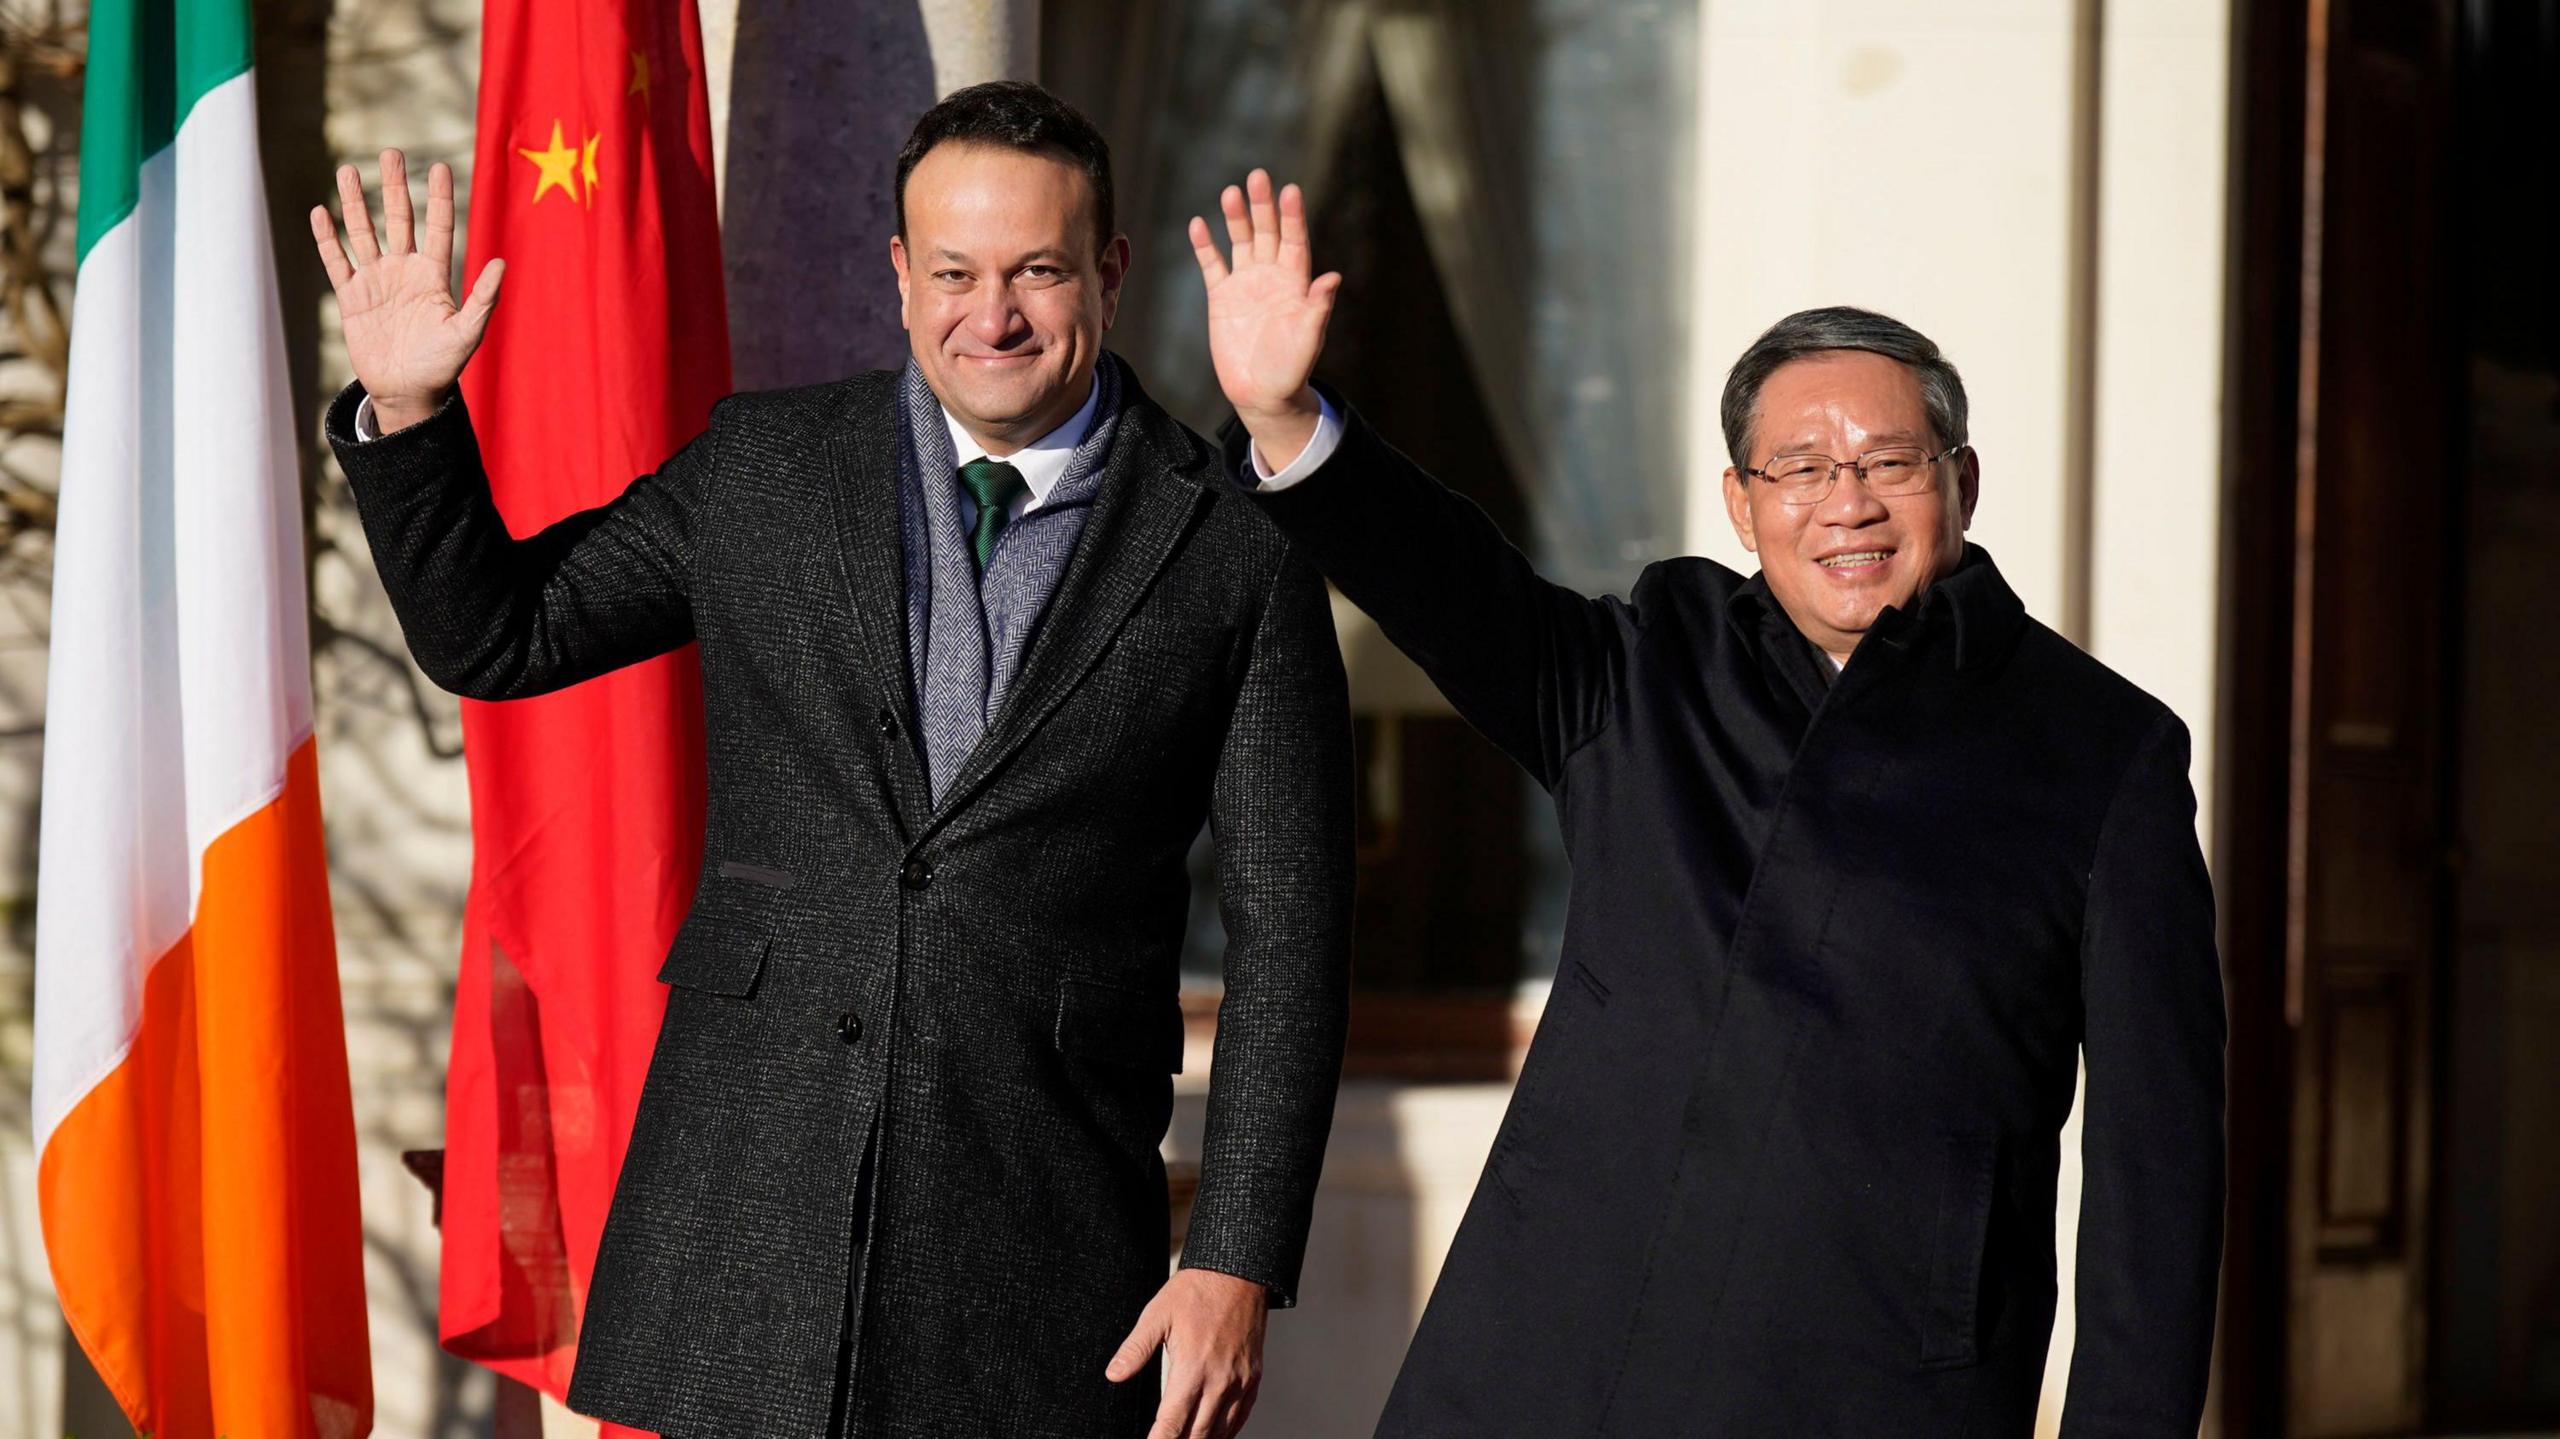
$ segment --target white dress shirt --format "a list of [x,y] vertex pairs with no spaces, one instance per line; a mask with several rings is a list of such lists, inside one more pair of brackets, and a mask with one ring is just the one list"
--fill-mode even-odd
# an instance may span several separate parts
[[1302,481],[1322,466],[1338,446],[1341,434],[1341,419],[1328,399],[1319,393],[1320,412],[1316,431],[1298,456],[1276,475],[1269,469],[1256,444],[1249,445],[1250,459],[1261,491],[1272,491],[1286,489]]
[[[1099,403],[1099,384],[1097,378],[1079,410],[1063,424],[1009,455],[992,457],[1015,468],[1025,482],[1026,490],[1011,500],[1006,511],[1009,521],[1041,506],[1065,475],[1077,448],[1086,437]],[[943,412],[953,451],[955,469],[991,455],[944,406]],[[962,533],[970,532],[976,521],[976,505],[963,485],[960,493]]]

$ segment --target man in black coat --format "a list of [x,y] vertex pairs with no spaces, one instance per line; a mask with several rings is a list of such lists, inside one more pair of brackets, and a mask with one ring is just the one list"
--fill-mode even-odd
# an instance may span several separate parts
[[1226,460],[1295,544],[1427,671],[1453,705],[1551,791],[1574,870],[1558,978],[1507,1116],[1378,1429],[1388,1436],[2023,1435],[2031,1432],[2054,1312],[2058,1140],[2086,1054],[2085,1171],[2066,1435],[2192,1437],[2200,1419],[2214,1314],[2222,1205],[2223,1001],[2182,723],[2165,707],[2028,617],[1987,554],[1963,540],[1980,483],[1957,372],[1924,337],[1885,317],[1843,308],[1781,320],[1735,365],[1723,401],[1729,516],[1764,568],[1750,580],[1697,557],[1649,567],[1627,599],[1587,599],[1542,581],[1487,520],[1308,383],[1339,277],[1310,280],[1302,203],[1259,173],[1223,197],[1233,267],[1195,219],[1214,363],[1239,416]]
[[[488,701],[538,694],[698,641],[708,733],[708,835],[695,900],[660,975],[673,988],[586,1302],[571,1405],[616,1422],[689,1436],[1228,1436],[1242,1427],[1257,1378],[1266,1306],[1292,1305],[1344,1041],[1351,862],[1346,688],[1321,581],[1223,480],[1216,452],[1149,401],[1125,366],[1100,351],[1129,255],[1112,226],[1107,149],[1082,117],[1032,86],[964,90],[924,117],[900,161],[896,265],[913,359],[908,370],[721,402],[706,433],[610,504],[513,541],[495,509],[454,381],[485,327],[498,277],[485,273],[458,307],[448,287],[451,176],[435,167],[424,253],[396,202],[378,249],[353,169],[340,175],[351,262],[323,210],[312,217],[358,378],[327,417],[387,590],[419,665],[445,688]],[[1168,1193],[1160,1154],[1184,1047],[1175,973],[1189,892],[1184,859],[1205,819],[1213,829],[1229,946],[1201,1173],[1180,1272],[1167,1281]],[[396,152],[384,179],[406,199]]]

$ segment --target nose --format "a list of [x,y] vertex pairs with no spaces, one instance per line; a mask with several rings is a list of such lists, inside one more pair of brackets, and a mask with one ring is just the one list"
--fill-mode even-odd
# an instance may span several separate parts
[[1876,522],[1888,516],[1889,509],[1870,487],[1864,475],[1855,467],[1843,465],[1836,471],[1832,489],[1816,507],[1811,518],[1814,523],[1827,526],[1854,527]]
[[999,282],[985,286],[972,305],[967,325],[972,338],[991,349],[1005,348],[1008,341],[1015,339],[1022,323],[1022,313],[1009,286]]

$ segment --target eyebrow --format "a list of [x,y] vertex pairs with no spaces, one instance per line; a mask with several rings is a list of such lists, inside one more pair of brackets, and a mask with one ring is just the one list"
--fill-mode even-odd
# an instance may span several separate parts
[[[1015,260],[1012,267],[1042,261],[1058,263],[1072,263],[1072,256],[1065,250],[1054,247],[1047,247],[1029,252]],[[966,265],[976,264],[972,257],[948,248],[940,248],[934,253],[937,263],[950,262]]]

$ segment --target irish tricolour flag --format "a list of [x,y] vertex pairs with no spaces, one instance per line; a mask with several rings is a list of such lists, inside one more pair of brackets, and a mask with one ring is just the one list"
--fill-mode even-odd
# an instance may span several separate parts
[[91,10],[78,224],[79,262],[55,564],[37,920],[34,1107],[43,1231],[71,1330],[139,1430],[168,1439],[361,1435],[372,1423],[353,1131],[316,786],[297,474],[255,115],[249,0],[97,0]]

